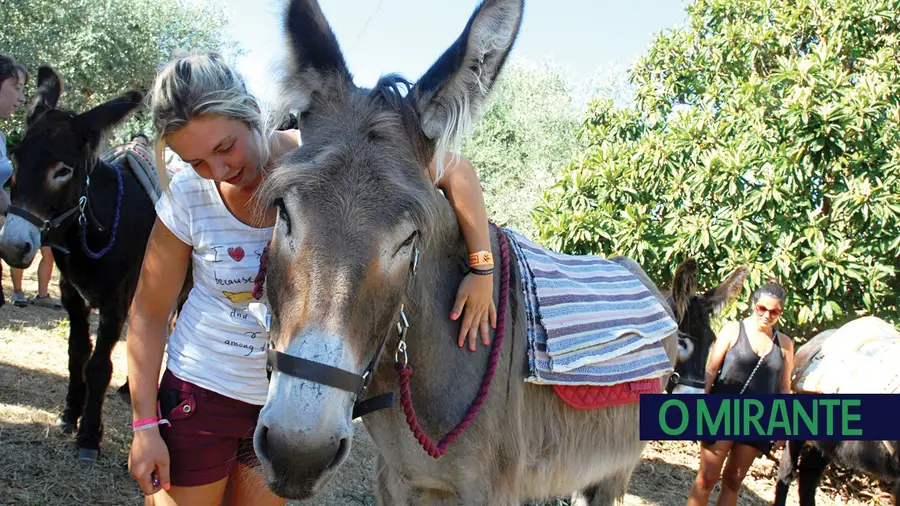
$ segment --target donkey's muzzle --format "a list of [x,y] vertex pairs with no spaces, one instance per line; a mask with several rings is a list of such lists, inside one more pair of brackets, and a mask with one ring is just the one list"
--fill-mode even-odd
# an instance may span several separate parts
[[5,222],[0,230],[0,258],[12,267],[24,269],[29,267],[35,256],[40,244],[40,233],[31,223],[14,214],[8,214]]
[[266,425],[260,422],[254,435],[254,444],[255,450],[262,464],[263,472],[267,485],[276,495],[293,500],[303,500],[315,495],[331,478],[336,470],[346,459],[349,454],[351,444],[349,438],[342,438],[312,451],[308,448],[298,447],[297,442],[292,439],[289,433],[271,429]]

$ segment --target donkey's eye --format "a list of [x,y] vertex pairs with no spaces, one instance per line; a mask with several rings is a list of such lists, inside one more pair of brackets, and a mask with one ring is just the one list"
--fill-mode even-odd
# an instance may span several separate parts
[[71,167],[65,165],[60,162],[57,165],[53,173],[53,179],[61,179],[69,177],[73,172]]
[[404,242],[399,245],[395,253],[395,255],[402,250],[411,246],[420,232],[417,229],[407,237]]
[[278,217],[279,221],[283,221],[287,229],[287,234],[291,234],[291,223],[289,215],[287,211],[283,198],[279,198],[275,199],[274,203],[278,209]]
[[280,217],[286,220],[289,219],[285,204],[283,198],[278,198],[274,200],[274,204],[278,209]]

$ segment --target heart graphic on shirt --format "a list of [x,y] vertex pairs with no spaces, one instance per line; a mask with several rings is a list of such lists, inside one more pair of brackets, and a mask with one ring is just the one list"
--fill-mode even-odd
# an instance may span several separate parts
[[233,248],[229,247],[227,251],[230,257],[236,261],[236,262],[240,262],[244,257],[245,253],[242,247]]

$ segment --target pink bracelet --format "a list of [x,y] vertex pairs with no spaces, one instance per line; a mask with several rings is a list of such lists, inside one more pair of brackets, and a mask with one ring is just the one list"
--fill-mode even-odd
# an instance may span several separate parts
[[152,417],[135,421],[132,425],[135,432],[142,430],[148,429],[162,424],[171,425],[167,419],[156,417]]

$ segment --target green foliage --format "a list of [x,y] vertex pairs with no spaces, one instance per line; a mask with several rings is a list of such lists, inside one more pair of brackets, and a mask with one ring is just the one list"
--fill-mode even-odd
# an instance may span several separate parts
[[771,276],[785,285],[789,295],[784,324],[801,342],[813,336],[812,332],[868,313],[897,322],[900,232],[900,2],[893,0],[698,0],[689,8],[690,26],[659,35],[630,73],[636,92],[634,106],[618,110],[609,101],[595,100],[581,133],[590,146],[578,154],[535,211],[541,239],[547,246],[570,252],[631,256],[662,286],[668,286],[678,263],[692,256],[702,265],[701,286],[714,286],[735,267],[745,263],[752,271],[740,306],[730,308],[728,318],[745,307],[749,293]]
[[[225,34],[226,19],[222,10],[210,5],[187,0],[147,0],[136,2],[125,0],[68,0],[62,3],[50,0],[0,0],[0,51],[9,54],[28,68],[31,78],[26,93],[33,94],[37,69],[40,64],[50,64],[60,73],[64,83],[63,106],[78,111],[84,111],[129,90],[148,91],[159,67],[172,57],[176,50],[205,49],[233,53],[234,47]],[[142,108],[113,135],[117,141],[127,141],[132,131],[142,130],[150,134],[150,123],[146,108]],[[20,137],[24,129],[24,114],[17,114],[16,118],[5,123],[4,128],[13,142]]]
[[573,92],[560,70],[548,64],[536,65],[523,61],[512,61],[508,65],[495,87],[481,119],[472,133],[464,142],[462,152],[472,161],[482,181],[489,215],[495,222],[515,229],[526,235],[534,236],[537,231],[529,214],[539,201],[541,191],[550,185],[577,149],[576,134],[580,124],[578,114],[574,106]]

